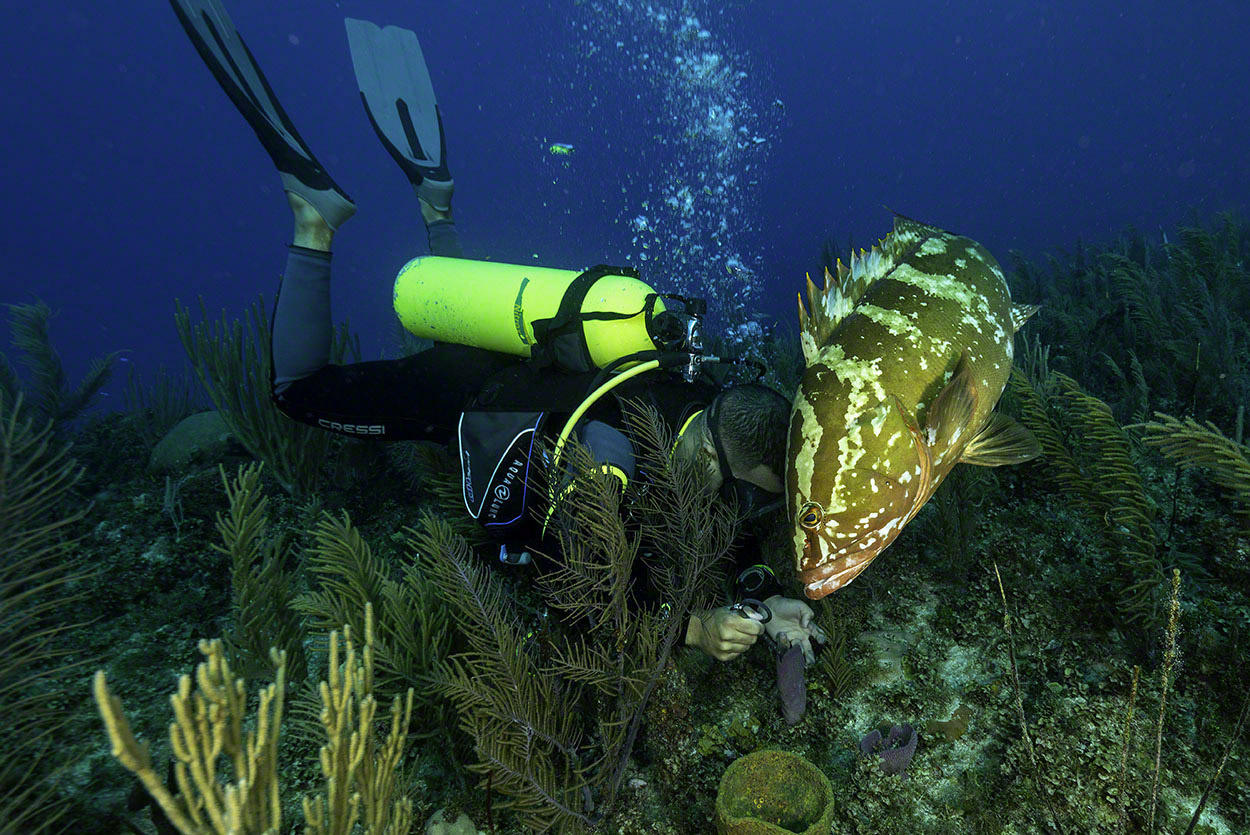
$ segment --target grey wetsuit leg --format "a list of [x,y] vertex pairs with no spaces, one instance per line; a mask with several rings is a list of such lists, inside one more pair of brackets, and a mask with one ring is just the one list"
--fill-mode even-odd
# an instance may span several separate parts
[[312,374],[328,364],[333,333],[330,300],[330,253],[291,245],[275,309],[272,331],[273,346],[272,351],[275,389],[280,390],[284,385]]
[[463,257],[463,251],[453,219],[434,220],[427,224],[427,233],[430,251],[432,255],[459,258]]
[[[333,333],[330,300],[331,253],[291,245],[275,309],[272,332],[273,346],[272,355],[276,389],[280,391],[288,383],[308,376],[328,365]],[[462,257],[463,253],[453,219],[432,221],[427,228],[431,254],[448,257]]]

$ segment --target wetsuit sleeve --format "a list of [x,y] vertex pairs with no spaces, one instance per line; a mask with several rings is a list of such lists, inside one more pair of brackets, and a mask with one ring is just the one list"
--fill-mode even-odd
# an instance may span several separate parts
[[635,458],[632,444],[621,431],[601,421],[595,420],[587,423],[581,431],[581,441],[590,451],[595,461],[606,466],[621,479],[625,488],[635,475]]

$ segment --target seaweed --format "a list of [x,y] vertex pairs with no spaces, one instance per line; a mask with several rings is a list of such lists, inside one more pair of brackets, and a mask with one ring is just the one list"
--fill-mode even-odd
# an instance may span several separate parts
[[832,700],[836,700],[850,692],[854,683],[854,669],[847,654],[847,634],[843,620],[835,613],[834,604],[827,598],[816,603],[816,623],[828,638],[827,643],[820,647],[815,663],[812,667],[816,679],[822,682]]
[[[257,460],[266,462],[273,477],[293,496],[310,496],[320,483],[322,468],[337,437],[322,428],[301,424],[279,412],[271,399],[273,379],[271,349],[272,335],[262,296],[249,308],[245,323],[223,317],[210,324],[201,299],[201,321],[192,326],[189,310],[176,301],[175,321],[179,335],[199,379],[234,435]],[[345,323],[335,331],[329,354],[330,363],[342,364],[349,355],[359,359],[358,341],[351,336]]]
[[1047,273],[1013,253],[1013,283],[1045,303],[1037,328],[1041,341],[1066,348],[1058,368],[1078,380],[1092,393],[1107,402],[1119,419],[1138,421],[1155,409],[1189,413],[1228,428],[1238,406],[1250,400],[1250,323],[1239,313],[1250,308],[1250,271],[1247,267],[1247,220],[1226,213],[1205,227],[1196,223],[1180,228],[1177,242],[1151,242],[1135,231],[1126,232],[1115,245],[1098,250],[1079,244],[1074,252],[1049,256]]
[[1165,575],[1157,533],[1152,525],[1156,510],[1147,494],[1133,451],[1131,439],[1113,416],[1107,404],[1086,392],[1074,378],[1042,367],[1043,379],[1031,382],[1023,372],[1014,369],[1009,384],[1013,397],[1020,403],[1023,423],[1034,433],[1043,449],[1042,472],[1099,530],[1106,548],[1117,561],[1117,599],[1122,616],[1131,623],[1159,624],[1162,615],[1157,591]]
[[[1181,572],[1177,568],[1171,572],[1167,620],[1164,632],[1164,655],[1160,671],[1158,705],[1155,723],[1152,756],[1147,767],[1150,774],[1149,787],[1141,786],[1141,799],[1145,810],[1144,832],[1156,833],[1156,817],[1163,820],[1163,814],[1159,814],[1164,753],[1164,740],[1168,697],[1177,682],[1180,652],[1177,642],[1179,627]],[[1017,659],[1016,636],[1001,575],[996,563],[994,571],[1003,611],[1003,624],[1010,665],[1013,700],[1037,796],[1042,799],[1055,829],[1061,833],[1065,831],[1063,822],[1078,825],[1069,815],[1065,816],[1054,803],[1054,792],[1043,787],[1046,762],[1037,752],[1042,748],[1061,751],[1076,741],[1045,739],[1039,731],[1031,729],[1025,714]],[[1138,693],[1140,668],[1134,666],[1115,780],[1118,789],[1107,798],[1115,802],[1114,824],[1116,832],[1125,832],[1129,822],[1129,765],[1132,748],[1134,709]],[[1192,833],[1199,822],[1208,800],[1250,716],[1250,690],[1243,697],[1236,720],[1225,744],[1217,766],[1208,780],[1188,822],[1185,833]],[[1104,772],[1104,780],[1112,776]]]
[[[495,807],[510,809],[534,830],[582,831],[595,825],[615,806],[646,709],[674,650],[686,632],[689,613],[712,599],[719,578],[713,569],[724,557],[737,531],[733,512],[701,489],[694,463],[670,461],[671,439],[651,409],[627,403],[626,420],[637,443],[639,468],[648,474],[646,489],[631,496],[638,527],[630,530],[621,518],[621,481],[599,468],[586,448],[572,441],[564,448],[561,470],[547,474],[534,489],[547,490],[571,477],[572,489],[562,490],[551,523],[562,557],[538,579],[545,599],[566,626],[532,642],[505,597],[500,581],[478,566],[466,542],[443,520],[428,513],[412,536],[419,552],[431,558],[431,569],[448,598],[470,650],[452,655],[438,666],[443,690],[460,714],[462,726],[476,741],[477,762],[468,767],[503,798]],[[630,592],[636,562],[643,561],[660,598],[658,606],[637,606]]]
[[1213,480],[1225,493],[1234,506],[1234,513],[1240,517],[1243,526],[1250,527],[1250,450],[1227,437],[1212,423],[1201,424],[1192,418],[1182,419],[1156,412],[1156,421],[1140,424],[1144,443],[1160,450],[1167,458],[1184,468],[1202,468],[1208,470]]
[[233,480],[229,479],[223,467],[219,468],[229,506],[228,513],[217,515],[216,526],[224,544],[212,546],[231,560],[234,627],[224,638],[229,659],[246,680],[270,674],[271,649],[276,648],[284,654],[286,679],[298,685],[307,674],[307,661],[304,650],[305,628],[294,607],[294,578],[287,568],[292,549],[290,538],[283,534],[270,538],[267,534],[269,523],[266,513],[267,500],[259,486],[262,465],[254,463],[239,468]]
[[36,833],[64,826],[60,820],[69,809],[54,798],[59,789],[55,776],[66,760],[80,755],[76,745],[58,752],[51,742],[54,731],[66,723],[75,670],[67,646],[84,627],[75,606],[91,573],[78,555],[79,538],[72,533],[85,511],[66,509],[62,503],[81,476],[81,469],[68,454],[68,445],[54,440],[54,424],[49,420],[39,425],[24,411],[21,394],[10,402],[8,394],[0,390],[0,708],[5,720],[0,726],[0,743],[7,755],[0,767],[0,831]]
[[70,387],[59,354],[52,346],[48,326],[53,312],[44,302],[38,301],[32,304],[9,304],[10,325],[13,346],[19,351],[30,377],[29,385],[24,385],[16,370],[4,354],[0,352],[0,393],[5,396],[12,409],[20,407],[27,412],[36,425],[50,423],[56,439],[64,439],[72,422],[80,417],[110,378],[115,361],[121,352],[115,351],[92,360],[86,374],[76,386]]
[[206,409],[205,392],[189,377],[172,375],[163,364],[159,366],[153,380],[146,384],[142,381],[135,365],[131,364],[125,392],[126,409],[135,417],[137,426],[149,448],[153,446],[181,421],[191,415]]

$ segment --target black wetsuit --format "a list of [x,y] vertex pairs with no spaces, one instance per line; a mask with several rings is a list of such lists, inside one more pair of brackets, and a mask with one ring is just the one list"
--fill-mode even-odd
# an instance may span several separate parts
[[[329,362],[333,331],[330,304],[330,254],[292,245],[274,312],[273,331],[273,400],[279,410],[294,420],[351,437],[385,440],[424,440],[446,443],[455,442],[459,417],[491,378],[510,368],[520,368],[524,359],[465,346],[444,343],[405,358],[335,365]],[[633,446],[621,430],[621,417],[615,398],[606,398],[579,423],[577,437],[590,448],[596,459],[620,468],[629,479],[634,477]],[[679,381],[641,379],[621,386],[621,396],[644,396],[675,433],[691,414],[705,406],[717,389],[706,383],[683,384]],[[427,225],[431,254],[459,258],[463,253],[452,220],[438,220]],[[756,543],[738,543],[735,575],[759,561]],[[775,583],[749,590],[752,596],[776,593]]]

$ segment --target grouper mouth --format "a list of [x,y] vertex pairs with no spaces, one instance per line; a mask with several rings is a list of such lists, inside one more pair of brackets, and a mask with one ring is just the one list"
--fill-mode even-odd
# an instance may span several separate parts
[[802,570],[797,573],[797,579],[805,586],[805,595],[810,599],[819,599],[846,586],[860,574],[885,547],[883,542],[816,567]]
[[809,529],[805,531],[806,538],[797,567],[797,578],[805,587],[805,594],[812,599],[818,599],[849,584],[883,551],[893,542],[919,506],[914,504],[909,513],[867,531],[834,551],[831,536]]

